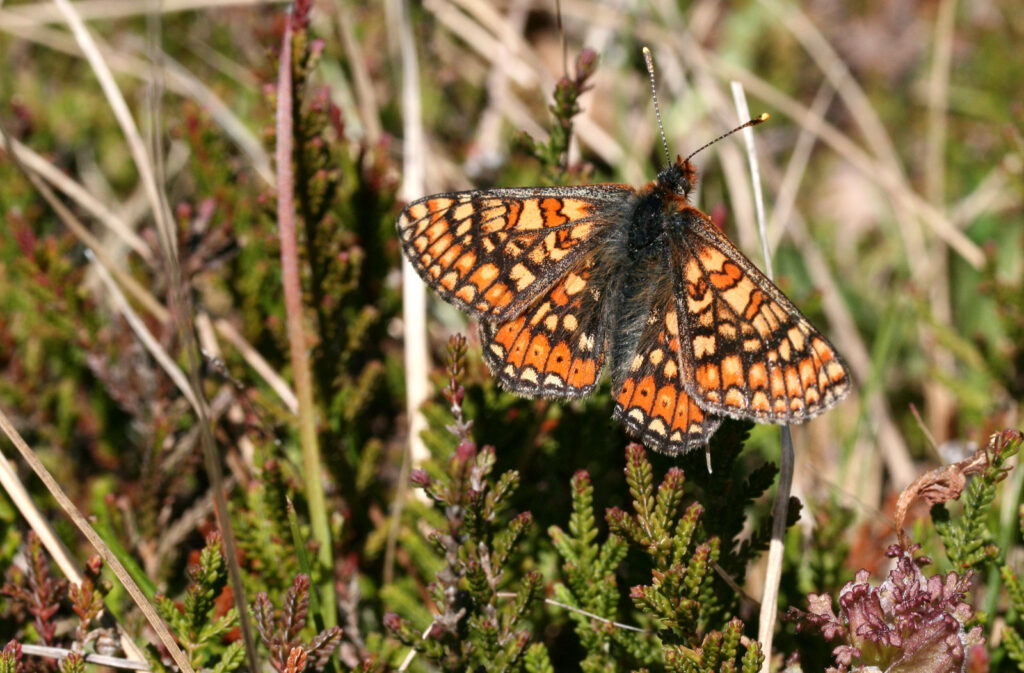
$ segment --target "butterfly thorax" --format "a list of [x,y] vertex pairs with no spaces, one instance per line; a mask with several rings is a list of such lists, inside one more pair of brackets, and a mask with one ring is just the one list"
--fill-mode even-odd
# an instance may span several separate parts
[[695,172],[690,162],[678,162],[661,172],[656,179],[642,190],[629,221],[630,225],[627,236],[627,247],[631,262],[642,262],[664,248],[666,235],[665,227],[676,219],[672,216],[687,205],[686,197],[691,187]]

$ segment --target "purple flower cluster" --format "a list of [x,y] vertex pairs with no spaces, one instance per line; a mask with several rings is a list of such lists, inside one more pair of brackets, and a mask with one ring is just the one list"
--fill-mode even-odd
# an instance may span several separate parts
[[788,618],[796,622],[798,630],[816,628],[829,640],[843,641],[832,651],[837,666],[827,669],[827,673],[839,673],[875,671],[889,673],[964,673],[968,648],[982,641],[981,626],[976,626],[966,632],[965,625],[973,616],[973,609],[963,600],[970,587],[973,572],[969,570],[961,577],[954,572],[926,577],[920,568],[931,563],[927,557],[913,558],[918,545],[905,548],[893,544],[886,555],[895,559],[895,565],[882,585],[874,587],[868,583],[869,573],[863,569],[839,591],[839,616],[833,610],[831,596],[810,594],[808,598],[808,612],[790,608]]

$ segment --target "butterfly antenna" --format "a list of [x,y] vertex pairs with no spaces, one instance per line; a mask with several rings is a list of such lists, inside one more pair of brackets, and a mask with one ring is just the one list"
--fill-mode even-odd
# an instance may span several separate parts
[[759,117],[752,119],[745,123],[721,135],[692,152],[684,161],[684,163],[701,151],[736,132],[748,127],[754,126],[766,121],[770,118],[768,113],[762,113]]
[[646,66],[649,74],[653,103],[660,135],[668,164],[672,163],[671,155],[665,134],[656,91],[656,84],[652,54],[648,47],[644,46],[642,50]]

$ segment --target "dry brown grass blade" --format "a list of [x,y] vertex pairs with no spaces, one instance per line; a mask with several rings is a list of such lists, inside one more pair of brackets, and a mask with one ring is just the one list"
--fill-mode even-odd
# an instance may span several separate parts
[[352,13],[347,2],[340,2],[335,9],[337,16],[337,29],[351,70],[356,92],[355,101],[358,108],[359,118],[363,127],[367,145],[374,146],[379,142],[383,134],[380,119],[380,112],[373,81],[362,53],[362,48],[357,39],[353,28]]
[[[85,654],[83,658],[86,663],[117,669],[144,671],[152,670],[145,661],[95,654]],[[20,644],[21,649],[24,654],[52,659],[59,661],[72,654],[72,650],[63,648],[26,644]]]

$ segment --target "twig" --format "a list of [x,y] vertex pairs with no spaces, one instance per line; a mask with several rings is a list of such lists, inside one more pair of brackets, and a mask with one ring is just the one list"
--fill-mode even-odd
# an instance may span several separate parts
[[[397,670],[398,673],[402,673],[407,670],[417,654],[417,650],[411,647],[406,656]],[[431,622],[423,632],[421,636],[421,640],[425,640],[429,634],[434,625],[433,619]]]
[[553,599],[545,598],[544,602],[585,616],[592,619],[623,629],[650,635],[651,632],[645,629],[614,621],[585,610]]

